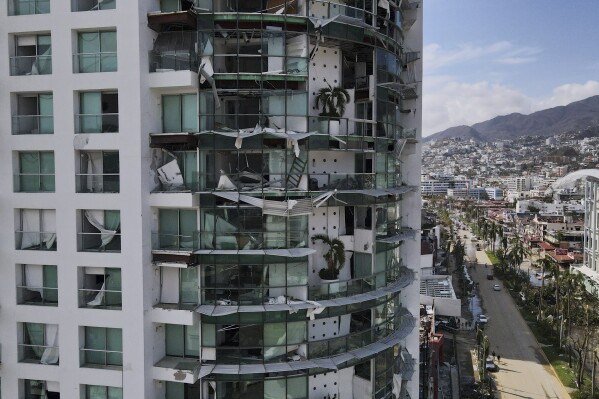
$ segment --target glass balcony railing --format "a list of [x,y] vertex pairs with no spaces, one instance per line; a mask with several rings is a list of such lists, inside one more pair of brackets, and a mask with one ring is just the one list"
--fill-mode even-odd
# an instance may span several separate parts
[[78,247],[80,252],[121,252],[121,233],[99,233],[87,232],[85,233],[78,233]]
[[44,287],[22,286],[17,286],[17,303],[27,305],[50,306],[58,306],[58,288],[54,287]]
[[53,115],[17,115],[12,117],[12,135],[37,134],[54,134]]
[[46,14],[50,12],[50,0],[8,0],[9,8],[8,15],[13,16],[23,15]]
[[44,75],[52,73],[52,55],[39,55],[37,56],[22,56],[10,57],[10,72],[11,76],[36,75]]
[[119,173],[93,174],[84,174],[80,173],[76,175],[76,193],[116,193],[120,192],[120,177]]
[[76,133],[115,133],[119,131],[119,113],[106,113],[104,114],[76,114]]
[[79,307],[82,308],[107,309],[122,309],[122,292],[117,290],[79,289]]
[[122,351],[115,351],[100,349],[94,349],[80,348],[80,354],[82,367],[101,368],[121,367],[123,362],[122,355]]
[[59,348],[58,346],[34,345],[30,344],[18,344],[18,352],[19,362],[26,363],[32,363],[54,365],[59,365],[58,359],[54,362],[46,362],[45,355],[48,356],[49,353],[52,352],[52,357],[58,356],[58,352]]
[[197,56],[187,51],[171,51],[165,52],[149,51],[150,72],[158,72],[179,71],[183,70],[198,71],[198,63]]
[[22,173],[14,175],[14,192],[25,192],[29,193],[50,192],[55,192],[55,173],[47,174],[28,174]]
[[199,238],[197,232],[190,235],[182,235],[159,233],[154,232],[152,235],[153,249],[159,250],[178,251],[192,251],[195,249],[199,248]]
[[117,52],[103,52],[101,53],[79,53],[73,55],[73,71],[77,73],[112,72],[117,71]]
[[116,0],[75,0],[72,4],[72,11],[74,12],[103,10],[114,9],[116,8]]
[[16,250],[33,250],[52,251],[56,251],[57,247],[56,232],[40,232],[20,231],[16,231],[15,234]]

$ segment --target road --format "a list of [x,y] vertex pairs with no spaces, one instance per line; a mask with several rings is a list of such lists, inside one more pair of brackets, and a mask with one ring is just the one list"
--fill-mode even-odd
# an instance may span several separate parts
[[[489,320],[485,330],[490,342],[490,350],[501,356],[498,372],[493,373],[497,388],[499,398],[547,398],[566,399],[570,397],[544,356],[534,336],[519,312],[513,300],[498,279],[487,280],[486,276],[491,270],[490,266],[485,268],[484,264],[491,265],[485,251],[476,251],[477,264],[470,272],[474,281],[479,283],[479,293],[483,307]],[[501,291],[493,291],[493,284],[500,284]],[[461,235],[467,234],[469,241],[470,234],[460,230]]]

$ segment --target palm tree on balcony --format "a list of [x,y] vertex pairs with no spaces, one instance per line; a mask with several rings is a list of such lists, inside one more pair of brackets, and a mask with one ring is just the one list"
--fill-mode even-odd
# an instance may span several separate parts
[[325,234],[317,234],[311,237],[313,241],[320,240],[329,247],[328,251],[323,254],[323,257],[327,263],[327,267],[320,270],[319,273],[320,278],[324,280],[334,280],[338,279],[339,274],[345,263],[346,257],[344,244],[339,238],[331,238]]
[[316,107],[323,110],[319,115],[324,121],[328,123],[328,134],[335,135],[339,133],[339,120],[343,115],[345,111],[347,103],[350,101],[350,96],[348,91],[342,87],[333,87],[327,83],[328,87],[324,87],[319,90],[316,99]]

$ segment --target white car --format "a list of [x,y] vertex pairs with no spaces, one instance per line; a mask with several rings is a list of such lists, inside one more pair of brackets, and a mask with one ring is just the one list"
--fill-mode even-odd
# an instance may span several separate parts
[[493,286],[493,290],[496,291],[501,291],[501,286],[498,284],[494,284]]
[[486,324],[488,321],[488,320],[487,316],[483,314],[479,314],[478,318],[478,322],[482,324]]
[[498,368],[496,364],[494,363],[493,358],[494,357],[488,356],[486,359],[485,366],[486,370],[490,371],[492,372],[497,371]]

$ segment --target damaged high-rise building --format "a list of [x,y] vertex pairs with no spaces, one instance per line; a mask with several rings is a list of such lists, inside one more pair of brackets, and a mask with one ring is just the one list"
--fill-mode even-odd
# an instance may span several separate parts
[[420,182],[422,7],[420,0],[7,0],[0,16],[0,51],[6,55],[0,66],[0,158],[4,190],[0,195],[0,346],[0,391],[3,398],[293,399],[418,398],[418,271],[420,263]]

